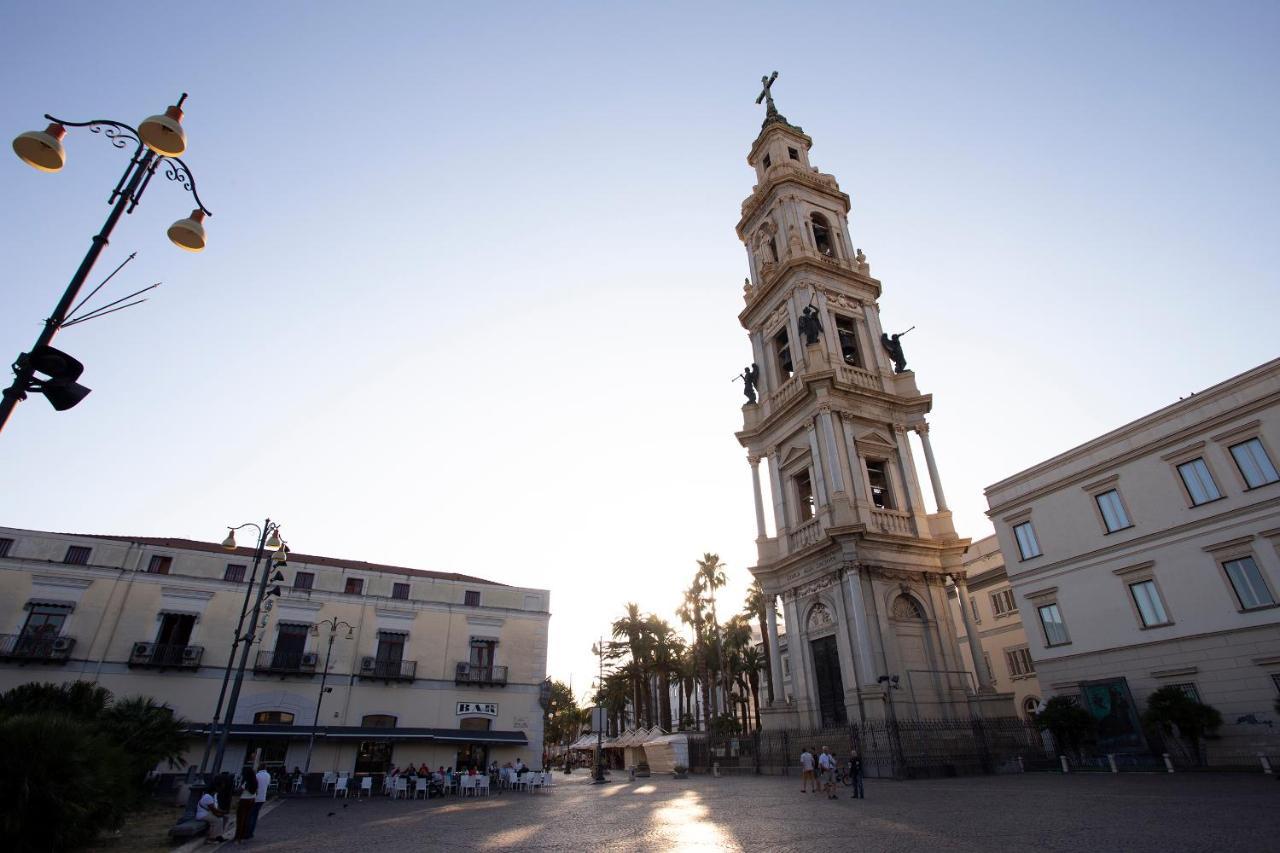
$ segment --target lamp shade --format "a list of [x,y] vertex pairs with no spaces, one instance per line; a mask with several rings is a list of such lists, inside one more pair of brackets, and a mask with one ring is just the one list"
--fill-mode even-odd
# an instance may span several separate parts
[[235,539],[234,530],[233,529],[221,543],[221,545],[224,549],[233,550],[237,547]]
[[190,217],[178,221],[171,225],[167,232],[169,239],[178,247],[191,252],[198,252],[204,250],[206,243],[206,236],[203,222],[205,215],[202,210],[197,209],[192,211]]
[[181,124],[183,113],[179,107],[174,105],[167,108],[164,114],[150,116],[140,124],[138,129],[139,137],[146,146],[156,153],[163,156],[178,156],[185,152],[187,146],[185,133]]
[[265,543],[265,547],[272,550],[279,549],[282,544],[277,531],[273,530],[273,531]]
[[22,161],[39,170],[47,172],[56,172],[65,165],[65,152],[61,140],[66,132],[65,127],[57,123],[52,123],[43,131],[33,131],[21,134],[13,140],[13,149]]

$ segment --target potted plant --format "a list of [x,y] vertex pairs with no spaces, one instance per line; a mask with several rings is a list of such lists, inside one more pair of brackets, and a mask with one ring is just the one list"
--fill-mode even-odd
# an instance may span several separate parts
[[688,778],[688,767],[682,764],[676,764],[673,768],[673,777],[677,779],[683,779]]

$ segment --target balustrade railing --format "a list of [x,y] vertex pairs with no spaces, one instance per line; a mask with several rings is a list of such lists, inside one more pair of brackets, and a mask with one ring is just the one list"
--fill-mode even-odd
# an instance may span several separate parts
[[416,677],[416,661],[410,660],[380,659],[375,657],[366,657],[361,660],[359,675],[362,678],[411,681]]
[[836,365],[836,378],[839,383],[875,390],[881,390],[880,378],[867,370],[849,365]]
[[913,529],[912,516],[907,513],[895,510],[875,509],[871,513],[874,526],[881,532],[903,535],[913,535],[915,531]]
[[57,663],[65,662],[69,658],[76,641],[73,637],[30,633],[0,635],[0,658]]
[[815,517],[793,528],[788,535],[790,550],[794,551],[815,543],[822,539],[824,533],[820,518]]
[[195,669],[199,667],[203,652],[203,646],[168,644],[149,642],[136,642],[133,646],[128,664],[130,667]]
[[318,657],[316,653],[275,650],[265,650],[258,652],[254,667],[254,671],[259,673],[313,675],[316,671]]
[[458,662],[456,668],[455,683],[464,684],[477,684],[506,685],[508,668],[504,666],[479,666],[464,662]]

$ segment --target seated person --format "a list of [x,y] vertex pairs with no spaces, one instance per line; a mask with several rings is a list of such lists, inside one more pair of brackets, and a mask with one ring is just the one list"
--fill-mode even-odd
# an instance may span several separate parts
[[430,772],[425,762],[422,762],[418,770],[418,775],[424,777],[428,776]]
[[196,819],[205,823],[206,843],[216,843],[222,841],[221,836],[222,819],[228,812],[218,806],[217,798],[211,790],[206,790],[199,800],[196,809]]

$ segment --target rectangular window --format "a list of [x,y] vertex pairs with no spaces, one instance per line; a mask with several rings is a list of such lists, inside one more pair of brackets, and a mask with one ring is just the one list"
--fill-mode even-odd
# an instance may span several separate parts
[[474,669],[490,670],[494,666],[497,641],[493,640],[486,640],[472,639],[470,645],[470,666]]
[[794,148],[788,147],[788,155],[791,160],[800,160],[798,150]]
[[1258,438],[1252,438],[1247,441],[1231,446],[1230,451],[1249,488],[1255,488],[1280,480],[1280,476]]
[[846,364],[862,368],[862,360],[858,349],[855,326],[855,322],[852,318],[836,314],[835,320],[837,335],[843,359]]
[[410,592],[410,585],[407,583],[394,583],[391,598],[408,600]]
[[292,588],[300,590],[309,590],[313,589],[315,574],[310,572],[304,572],[300,571],[295,574]]
[[797,474],[792,478],[795,485],[797,505],[799,517],[798,521],[802,523],[815,517],[815,507],[811,480],[807,471]]
[[1177,466],[1178,471],[1193,505],[1198,505],[1218,499],[1222,497],[1203,459],[1198,458]]
[[478,591],[469,590],[464,593],[464,605],[469,606],[476,607],[480,606],[480,592]]
[[775,335],[773,341],[779,371],[783,382],[794,374],[794,367],[791,356],[787,330],[784,328]]
[[1137,583],[1131,584],[1129,588],[1144,627],[1168,624],[1169,620],[1153,580],[1146,580]]
[[970,595],[969,604],[972,616],[973,623],[981,623],[981,618],[979,609],[977,604],[976,597]]
[[1031,521],[1027,521],[1015,526],[1014,530],[1021,559],[1026,560],[1042,555],[1039,546]]
[[228,564],[225,569],[224,574],[224,580],[237,583],[245,581],[247,566],[242,564]]
[[866,464],[869,485],[874,506],[881,509],[895,509],[891,493],[886,462],[882,460],[867,460]]
[[1117,490],[1113,489],[1095,496],[1095,500],[1101,513],[1108,532],[1113,532],[1133,526],[1128,518]]
[[64,564],[79,565],[84,565],[88,563],[90,557],[91,551],[90,547],[76,546],[69,546],[63,561]]
[[1196,687],[1194,683],[1187,682],[1170,685],[1179,689],[1191,700],[1197,702],[1201,701]]
[[1055,646],[1068,643],[1069,639],[1057,603],[1038,607],[1038,613],[1048,646]]
[[59,635],[69,612],[69,608],[65,606],[32,604],[27,619],[22,629],[20,637],[24,640],[28,639],[37,640],[47,638],[54,638]]
[[0,558],[7,557],[14,542],[14,540],[10,538],[0,538]]
[[766,154],[763,158],[762,162],[765,169],[769,169],[771,166],[771,159],[770,155]]
[[1027,647],[1005,650],[1006,662],[1011,676],[1015,678],[1030,676],[1035,674],[1034,663]]
[[301,662],[301,657],[305,652],[307,636],[310,631],[310,626],[296,623],[279,623],[277,639],[274,651],[274,665],[279,668],[290,669],[298,667]]
[[157,555],[153,555],[150,559],[147,571],[149,573],[169,575],[172,563],[172,557]]
[[1246,556],[1239,559],[1224,562],[1223,566],[1239,601],[1241,608],[1246,610],[1275,605],[1275,601],[1259,568],[1251,556]]
[[364,580],[360,578],[346,578],[344,591],[346,594],[359,595],[363,593]]
[[403,659],[403,655],[406,635],[402,633],[379,631],[378,636],[378,644],[376,654],[376,660],[381,665],[379,673],[384,675],[390,673],[398,675],[400,671],[399,665]]
[[994,612],[997,617],[1005,616],[1017,612],[1018,609],[1014,595],[1011,589],[1005,589],[998,592],[991,594],[992,607]]

